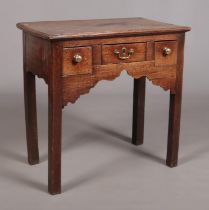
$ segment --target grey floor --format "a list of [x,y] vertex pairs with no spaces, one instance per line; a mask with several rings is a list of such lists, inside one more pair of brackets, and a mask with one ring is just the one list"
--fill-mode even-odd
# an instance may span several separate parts
[[118,210],[188,210],[209,210],[209,204],[209,100],[208,95],[184,94],[179,164],[177,168],[171,169],[165,166],[166,146],[168,114],[168,94],[160,89],[155,92],[151,91],[147,93],[146,107],[145,144],[137,147],[130,144],[131,138],[132,95],[126,92],[122,94],[109,93],[99,94],[93,91],[88,96],[82,96],[76,104],[66,107],[63,112],[63,156],[62,172],[63,194],[55,196],[47,195],[47,105],[46,92],[38,94],[39,132],[40,152],[41,164],[34,166],[28,166],[26,159],[25,130],[24,124],[23,97],[21,91],[1,92],[0,115],[0,210],[35,210],[39,209],[48,210]]

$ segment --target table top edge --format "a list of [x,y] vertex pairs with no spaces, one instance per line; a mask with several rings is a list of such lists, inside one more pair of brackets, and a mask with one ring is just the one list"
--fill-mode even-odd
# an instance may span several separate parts
[[[42,32],[44,31],[37,30],[29,26],[31,25],[28,24],[33,24],[45,22],[49,23],[58,22],[65,22],[63,21],[41,21],[39,22],[21,22],[16,24],[17,28],[21,29],[22,31],[44,39],[55,40],[71,39],[88,38],[112,37],[123,36],[127,36],[134,35],[132,36],[155,35],[173,33],[182,33],[187,32],[191,30],[191,27],[185,26],[180,26],[171,24],[163,23],[161,24],[165,24],[165,26],[166,27],[161,27],[153,28],[152,27],[144,29],[134,28],[130,30],[102,31],[103,32],[97,31],[83,31],[79,33],[64,33],[66,34],[58,33],[53,33],[53,34]],[[118,19],[104,19],[92,20],[88,20],[86,21],[91,21],[118,20],[137,20],[137,18],[120,18]],[[75,21],[81,22],[86,20],[69,20],[69,23]],[[159,22],[147,19],[141,18],[143,20],[148,21]]]

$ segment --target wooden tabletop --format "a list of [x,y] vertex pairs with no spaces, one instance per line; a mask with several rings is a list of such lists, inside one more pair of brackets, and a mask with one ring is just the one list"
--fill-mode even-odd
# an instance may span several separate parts
[[190,27],[173,25],[173,24],[164,23],[156,21],[143,18],[121,18],[117,19],[108,19],[86,20],[75,20],[53,21],[30,22],[18,23],[16,26],[24,31],[32,34],[35,36],[41,37],[47,39],[68,39],[87,38],[100,37],[121,36],[138,35],[155,34],[176,33],[181,32],[185,32],[191,30]]

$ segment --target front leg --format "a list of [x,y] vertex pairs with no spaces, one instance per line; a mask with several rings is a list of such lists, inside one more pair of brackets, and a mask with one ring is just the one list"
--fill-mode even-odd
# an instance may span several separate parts
[[49,109],[48,120],[49,126],[48,130],[49,134],[49,143],[48,147],[49,163],[49,175],[48,179],[49,184],[48,189],[49,189],[49,193],[54,194],[62,193],[61,192],[61,142],[62,112],[62,106],[59,93],[55,91],[55,92],[49,90]]
[[49,134],[48,135],[49,140],[48,141],[48,154],[49,158],[48,177],[48,190],[50,194],[57,194],[61,193],[61,139],[62,117],[62,77],[61,73],[62,69],[62,56],[61,47],[58,43],[54,43],[52,46],[51,66],[49,74],[48,95],[48,104],[49,108],[48,123],[49,128],[48,129]]
[[170,93],[170,99],[169,120],[168,135],[167,156],[166,163],[168,167],[173,167],[177,166],[178,160],[179,137],[180,133],[180,123],[181,113],[182,93],[183,73],[184,50],[184,34],[180,35],[179,34],[178,47],[177,70],[176,77],[175,93]]
[[180,93],[178,94],[170,94],[170,101],[169,120],[168,141],[167,152],[167,158],[166,162],[167,166],[172,167],[173,167],[177,166],[178,158],[179,139],[180,127],[181,106],[181,95]]

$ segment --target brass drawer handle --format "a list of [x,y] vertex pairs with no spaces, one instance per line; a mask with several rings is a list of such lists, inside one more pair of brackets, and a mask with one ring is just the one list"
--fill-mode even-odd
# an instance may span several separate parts
[[120,55],[120,51],[117,49],[114,50],[114,54],[117,55],[118,58],[122,60],[125,60],[130,58],[132,54],[133,56],[134,52],[134,49],[131,48],[131,50],[130,48],[127,54],[127,50],[124,46],[122,49],[122,53]]
[[163,55],[166,56],[171,54],[172,52],[172,50],[170,48],[166,47],[164,47],[163,50]]
[[75,54],[73,57],[73,62],[76,63],[80,63],[83,59],[83,57],[79,54]]

